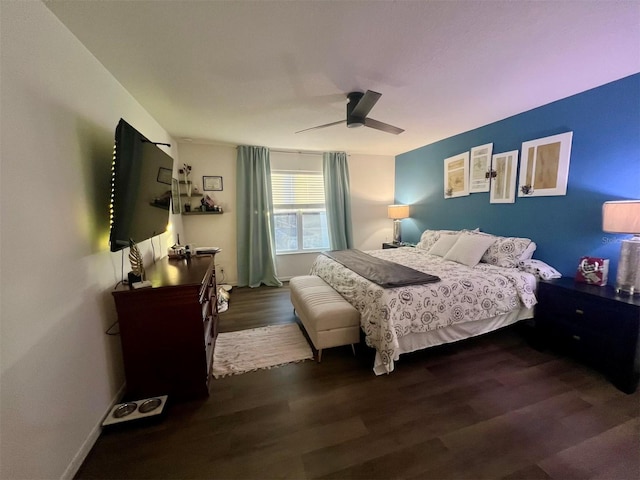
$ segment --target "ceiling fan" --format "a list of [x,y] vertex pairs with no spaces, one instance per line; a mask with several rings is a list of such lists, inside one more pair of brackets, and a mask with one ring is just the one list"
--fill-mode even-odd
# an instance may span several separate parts
[[347,127],[351,128],[365,126],[386,132],[398,135],[405,130],[370,118],[367,115],[382,95],[376,91],[367,90],[367,93],[357,92],[352,92],[347,95],[346,118],[347,119],[309,128],[294,133],[299,133],[311,130],[324,128],[346,122]]

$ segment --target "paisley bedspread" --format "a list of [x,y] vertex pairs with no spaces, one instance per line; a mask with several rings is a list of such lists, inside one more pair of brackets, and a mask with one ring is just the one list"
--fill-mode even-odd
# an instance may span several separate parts
[[486,319],[524,307],[529,308],[536,304],[534,276],[514,268],[503,268],[483,263],[470,267],[427,254],[423,249],[408,247],[366,251],[370,255],[392,261],[441,278],[441,282],[384,289],[324,255],[319,255],[312,266],[311,274],[319,276],[337,291],[360,312],[362,328],[365,334],[367,345],[376,349],[387,372],[392,372],[394,360],[398,358],[398,338],[409,334],[443,328],[453,324]]

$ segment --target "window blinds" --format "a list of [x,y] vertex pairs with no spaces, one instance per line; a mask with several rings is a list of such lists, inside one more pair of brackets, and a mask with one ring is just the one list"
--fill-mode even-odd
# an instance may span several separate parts
[[300,171],[272,170],[271,174],[272,184],[272,195],[274,207],[280,209],[319,208],[324,208],[325,204],[324,185],[322,172],[306,171]]

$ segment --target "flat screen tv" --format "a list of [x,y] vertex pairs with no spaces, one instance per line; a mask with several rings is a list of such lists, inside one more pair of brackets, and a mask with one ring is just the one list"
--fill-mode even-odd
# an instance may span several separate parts
[[110,250],[114,252],[129,246],[131,240],[137,243],[165,232],[169,221],[171,202],[173,159],[158,146],[149,140],[121,118],[115,130],[115,140],[111,186],[111,203]]

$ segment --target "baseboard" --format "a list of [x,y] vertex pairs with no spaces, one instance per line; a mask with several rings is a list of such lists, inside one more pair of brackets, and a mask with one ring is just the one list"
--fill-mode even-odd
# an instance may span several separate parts
[[115,405],[120,402],[120,400],[124,395],[126,384],[123,384],[112,400],[111,404],[108,407],[97,423],[91,431],[61,477],[61,480],[73,480],[73,479],[79,470],[82,464],[87,457],[100,435],[102,430],[102,423],[104,419]]

